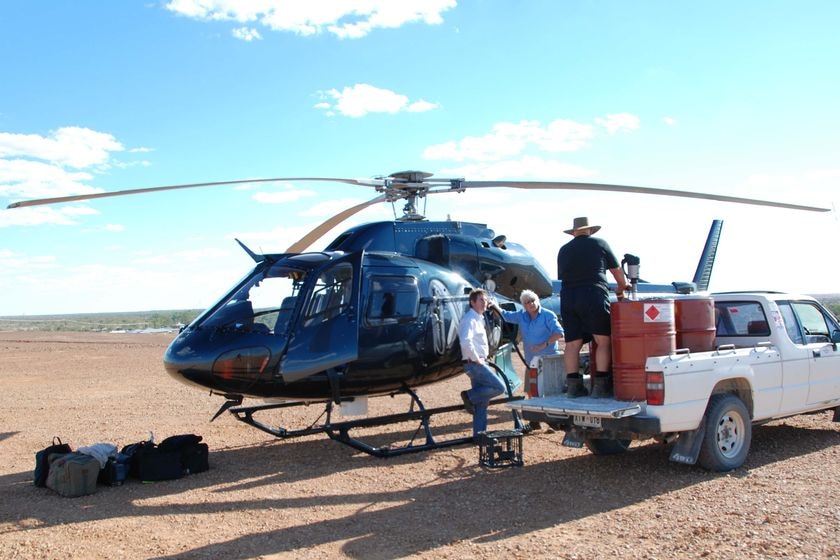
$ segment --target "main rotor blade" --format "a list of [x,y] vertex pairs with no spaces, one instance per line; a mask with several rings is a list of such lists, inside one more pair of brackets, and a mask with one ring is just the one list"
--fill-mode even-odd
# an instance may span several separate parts
[[284,181],[338,182],[362,186],[377,186],[381,183],[345,178],[326,178],[304,177],[302,178],[269,178],[223,181],[188,184],[153,187],[85,194],[21,201],[9,204],[7,209],[95,199],[173,190],[204,187]]
[[331,217],[308,233],[302,238],[288,248],[286,253],[299,253],[304,251],[315,241],[325,234],[334,227],[349,217],[370,206],[387,200],[387,195],[382,195],[363,203],[347,209]]
[[746,198],[678,190],[606,184],[566,182],[534,181],[462,181],[461,186],[468,188],[499,187],[530,189],[574,190],[620,192],[692,198],[734,203],[746,204],[818,212],[827,212],[831,209],[795,204]]

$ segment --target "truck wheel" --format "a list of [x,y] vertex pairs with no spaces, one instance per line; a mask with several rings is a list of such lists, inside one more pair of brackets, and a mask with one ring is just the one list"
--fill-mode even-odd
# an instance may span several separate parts
[[630,445],[630,440],[624,439],[614,439],[586,438],[585,443],[586,447],[595,455],[612,455],[626,452]]
[[731,394],[718,394],[711,397],[704,419],[705,425],[705,436],[701,446],[698,461],[701,466],[709,470],[718,472],[729,471],[742,466],[749,451],[751,440],[751,422],[747,408],[739,398]]

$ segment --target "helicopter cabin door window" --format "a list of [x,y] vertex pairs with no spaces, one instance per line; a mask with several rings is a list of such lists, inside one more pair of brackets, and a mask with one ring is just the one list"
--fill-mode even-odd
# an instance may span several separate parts
[[366,320],[369,325],[382,325],[410,321],[416,319],[419,300],[419,291],[416,278],[408,276],[372,276],[370,280],[366,313]]
[[304,327],[327,321],[338,316],[347,310],[351,302],[353,270],[351,264],[342,264],[322,273],[318,278],[311,295],[304,316]]

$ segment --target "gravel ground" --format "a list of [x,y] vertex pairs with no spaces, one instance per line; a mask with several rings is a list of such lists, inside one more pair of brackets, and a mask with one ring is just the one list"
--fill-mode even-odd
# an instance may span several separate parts
[[[744,468],[722,475],[668,462],[668,449],[652,442],[637,443],[622,456],[601,457],[561,446],[562,433],[539,431],[524,437],[524,466],[494,469],[479,466],[477,447],[464,446],[386,459],[370,457],[319,435],[281,442],[226,415],[209,424],[221,400],[177,382],[164,373],[160,357],[173,335],[2,332],[0,336],[0,558],[402,558],[677,558],[840,558],[840,424],[832,423],[829,413],[792,418],[755,428],[752,450]],[[151,430],[158,441],[172,434],[199,433],[210,446],[210,471],[173,481],[145,484],[131,479],[122,487],[100,487],[94,495],[70,499],[31,484],[34,455],[57,435],[75,447],[106,441],[120,446],[147,438]],[[455,405],[468,380],[463,376],[420,391],[427,406]],[[470,418],[461,411],[440,415],[434,425],[449,438],[469,434]],[[320,411],[309,406],[268,420],[291,428],[314,421]],[[413,423],[379,429],[372,439],[406,440],[417,428]],[[387,398],[371,400],[371,413],[402,412],[408,401]],[[491,410],[491,429],[511,428],[510,414],[501,408]]]

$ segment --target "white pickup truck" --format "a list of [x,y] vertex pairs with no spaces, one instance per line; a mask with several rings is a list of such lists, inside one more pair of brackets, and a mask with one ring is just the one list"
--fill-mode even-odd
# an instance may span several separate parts
[[790,416],[834,409],[834,422],[840,421],[840,325],[835,317],[812,297],[770,292],[713,293],[715,320],[714,350],[697,353],[678,349],[670,355],[647,357],[644,366],[644,399],[622,400],[586,397],[568,398],[562,393],[509,402],[507,406],[519,411],[525,421],[546,423],[553,428],[565,431],[564,445],[587,448],[596,455],[625,452],[631,441],[651,438],[664,443],[673,443],[670,460],[687,464],[698,464],[711,471],[726,471],[740,467],[745,461],[751,443],[752,425]]

